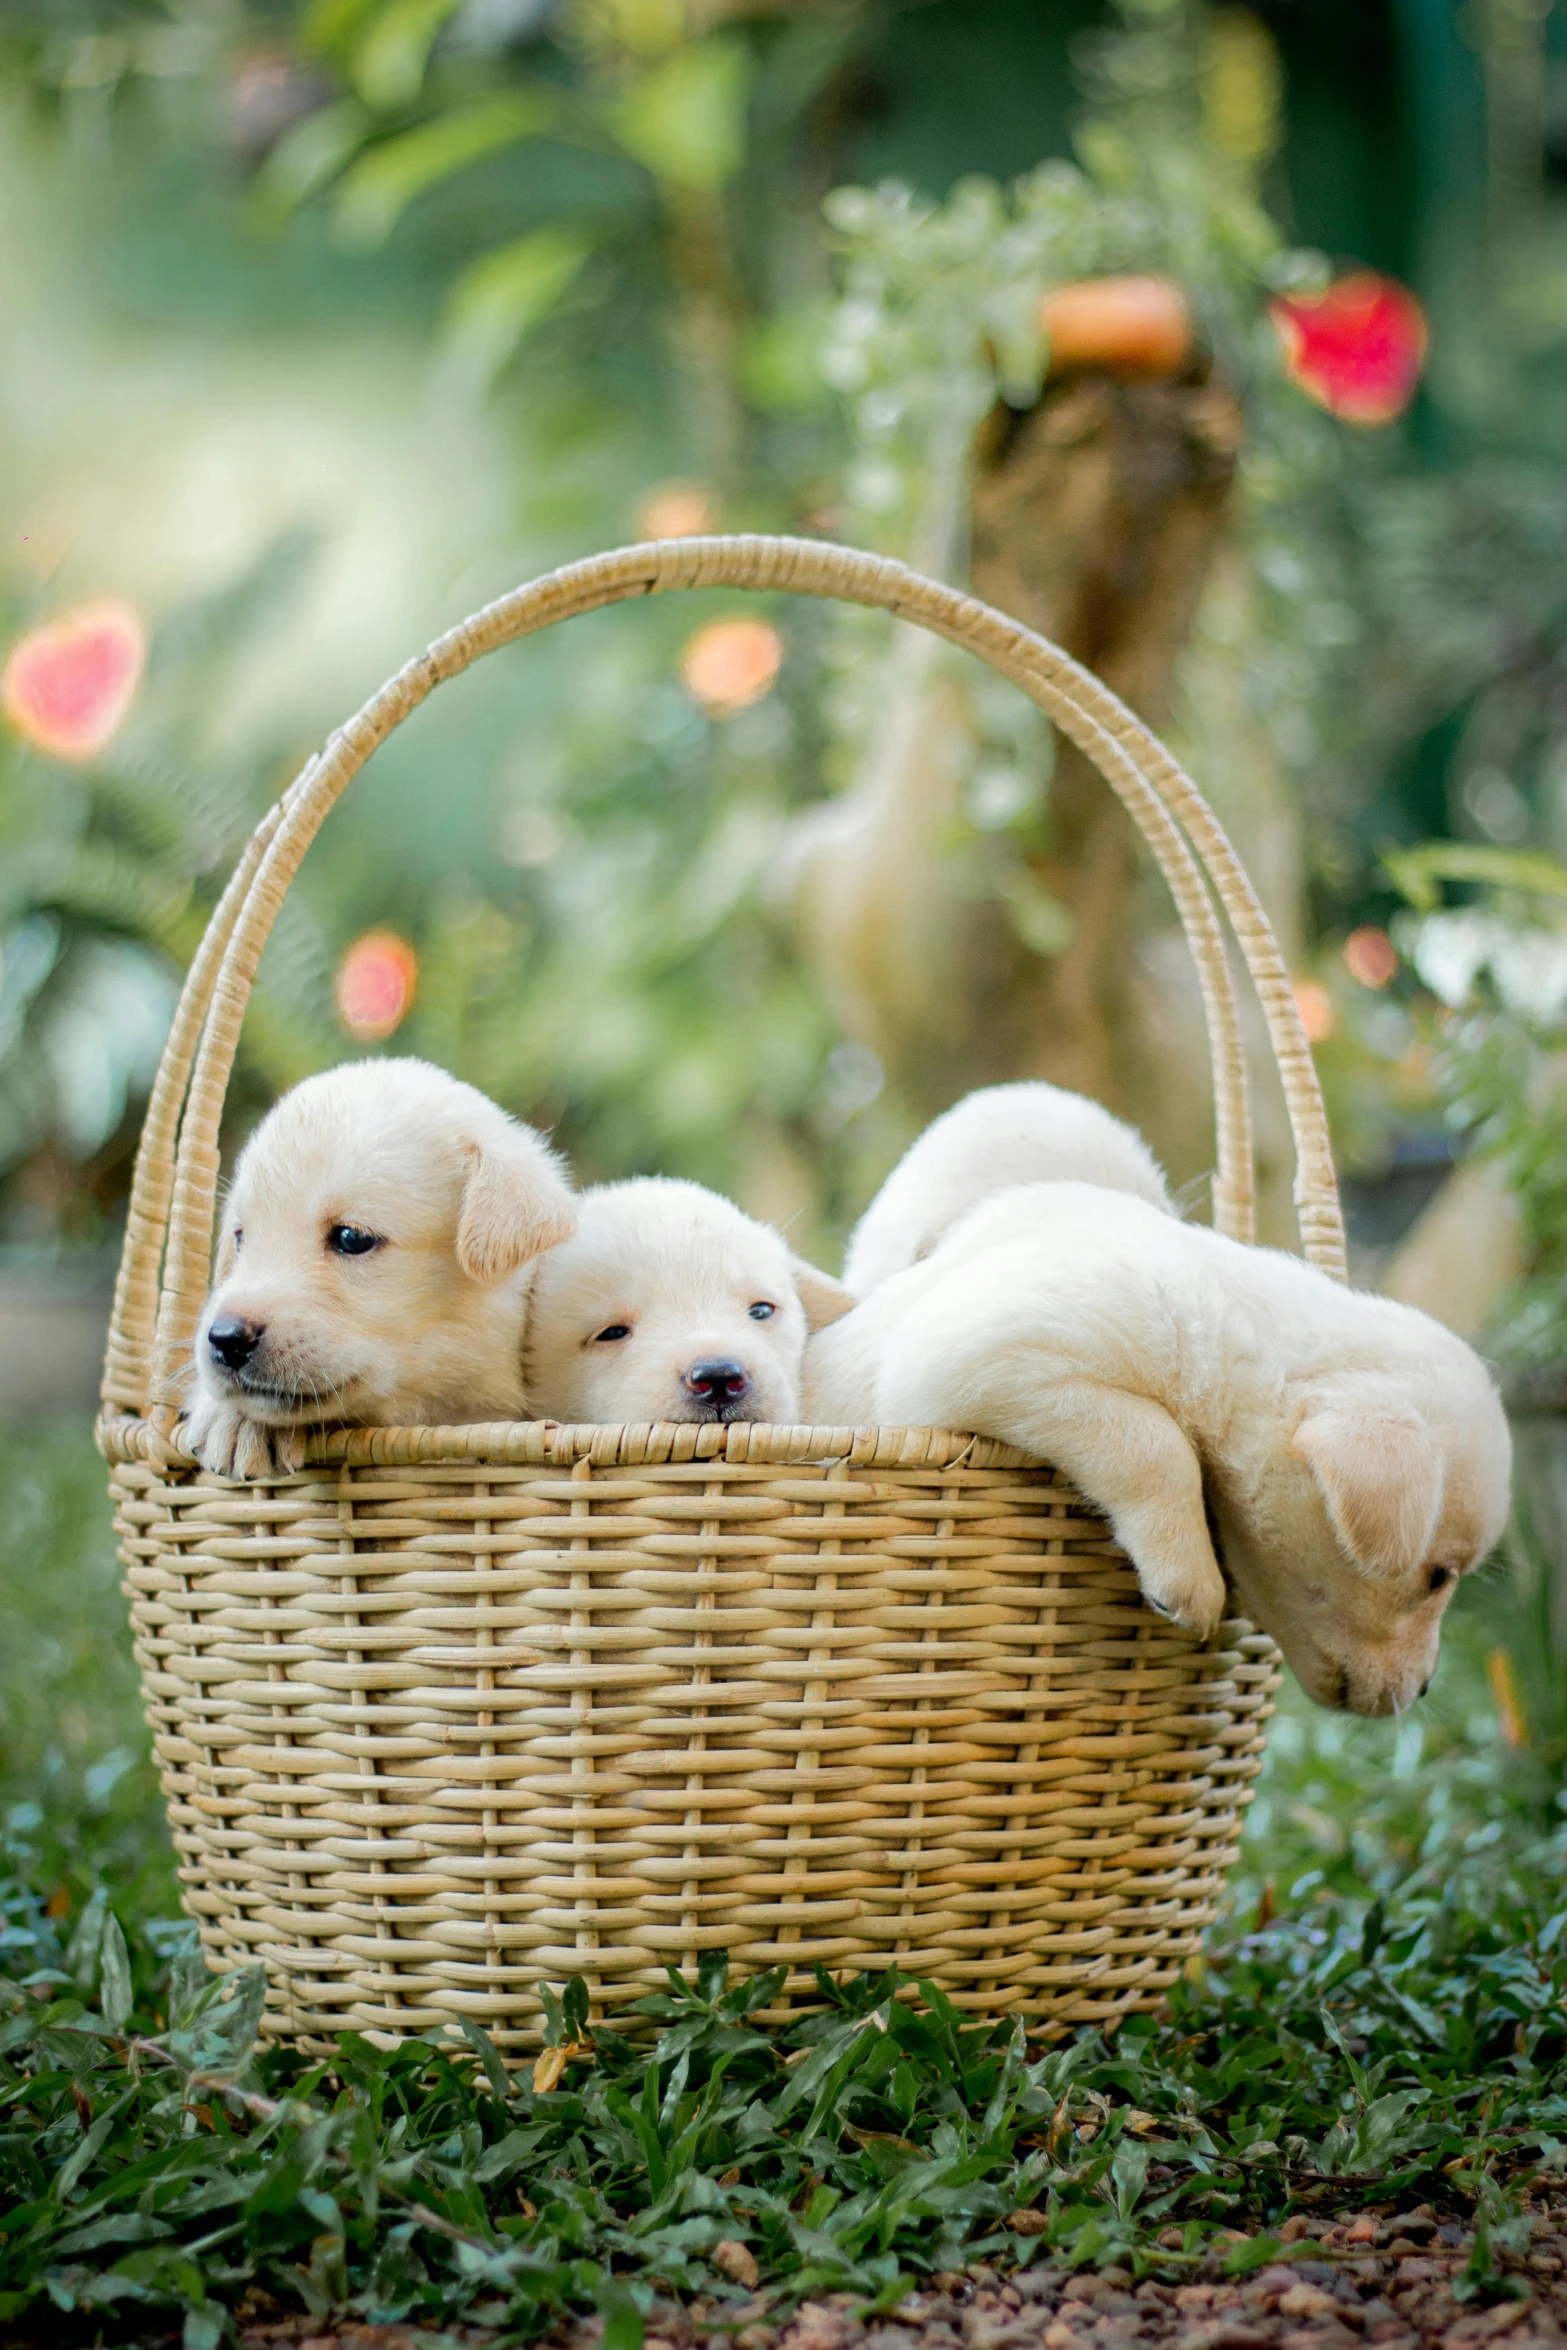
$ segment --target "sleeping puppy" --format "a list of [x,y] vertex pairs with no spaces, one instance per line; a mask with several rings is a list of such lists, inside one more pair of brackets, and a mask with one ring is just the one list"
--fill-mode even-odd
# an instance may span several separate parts
[[525,1416],[520,1360],[529,1264],[573,1231],[577,1208],[560,1163],[540,1137],[472,1088],[417,1059],[381,1059],[346,1065],[297,1085],[266,1116],[241,1155],[226,1206],[215,1281],[198,1326],[185,1441],[207,1468],[247,1478],[299,1467],[309,1427],[319,1423],[434,1424]]
[[1094,1101],[1039,1080],[988,1087],[969,1094],[922,1133],[892,1171],[849,1239],[843,1283],[860,1298],[888,1277],[927,1257],[946,1231],[983,1199],[1018,1184],[1074,1180],[1128,1193],[1174,1215],[1162,1171],[1141,1136]]
[[1322,1703],[1373,1714],[1401,1709],[1425,1691],[1436,1664],[1441,1619],[1457,1581],[1499,1538],[1507,1511],[1511,1443],[1499,1400],[1480,1359],[1446,1329],[1412,1308],[1344,1288],[1298,1259],[1183,1224],[1148,1202],[1078,1182],[1014,1187],[973,1208],[920,1263],[891,1277],[807,1349],[804,1410],[809,1419],[974,1429],[1056,1464],[1108,1517],[1152,1604],[1199,1637],[1211,1634],[1227,1608],[1222,1560],[1241,1608],[1274,1635],[1308,1692]]
[[627,1424],[692,1421],[793,1423],[798,1418],[800,1365],[808,1334],[848,1310],[854,1300],[837,1284],[791,1253],[779,1233],[696,1183],[651,1177],[590,1189],[582,1195],[575,1235],[541,1259],[534,1275],[525,1346],[525,1379],[535,1411],[563,1422]]

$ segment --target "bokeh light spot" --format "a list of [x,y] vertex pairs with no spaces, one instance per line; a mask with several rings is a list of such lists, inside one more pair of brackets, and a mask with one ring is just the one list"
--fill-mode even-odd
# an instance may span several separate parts
[[658,485],[649,492],[638,509],[637,520],[639,535],[646,539],[661,540],[703,535],[716,528],[716,509],[708,492],[701,484],[688,481],[672,481]]
[[689,638],[680,660],[680,677],[689,695],[709,717],[728,717],[757,703],[773,688],[781,666],[784,646],[778,631],[765,621],[738,618],[709,623]]
[[1327,1041],[1334,1033],[1337,1023],[1336,1011],[1328,989],[1316,980],[1296,981],[1293,991],[1297,1008],[1306,1037],[1313,1046]]
[[1121,374],[1156,376],[1175,374],[1184,366],[1193,345],[1192,321],[1183,290],[1169,278],[1145,275],[1117,275],[1074,281],[1051,290],[1040,303],[1040,323],[1049,340],[1049,364],[1052,374],[1074,367],[1097,366]]
[[1343,946],[1343,959],[1352,977],[1361,985],[1371,989],[1385,988],[1396,975],[1399,965],[1398,952],[1386,931],[1377,926],[1361,926],[1350,933]]
[[341,1022],[358,1039],[372,1041],[387,1037],[398,1027],[410,1009],[416,993],[419,968],[416,950],[396,933],[372,930],[355,941],[344,954],[336,976],[335,999]]
[[134,700],[146,660],[146,639],[142,621],[133,607],[116,599],[102,599],[76,608],[24,634],[13,646],[0,676],[0,709],[11,726],[31,745],[67,762],[86,762],[102,751],[121,726]]

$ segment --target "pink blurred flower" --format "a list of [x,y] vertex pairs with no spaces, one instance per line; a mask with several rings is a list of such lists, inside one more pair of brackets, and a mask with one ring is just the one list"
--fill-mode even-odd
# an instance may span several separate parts
[[1319,294],[1279,297],[1270,311],[1284,348],[1286,372],[1307,394],[1341,420],[1376,426],[1393,420],[1410,404],[1419,380],[1429,341],[1426,319],[1417,299],[1393,279],[1368,271],[1354,271]]
[[1398,952],[1386,930],[1376,926],[1362,926],[1352,931],[1345,940],[1342,951],[1344,961],[1352,977],[1361,985],[1374,990],[1386,987],[1397,974],[1399,963]]
[[764,621],[738,618],[716,621],[698,630],[688,641],[681,656],[680,673],[687,692],[709,716],[727,718],[763,698],[773,687],[783,659],[783,643],[777,631]]
[[419,966],[414,948],[397,934],[387,931],[368,931],[347,949],[339,965],[334,990],[339,1017],[354,1036],[371,1041],[389,1036],[407,1015],[416,994]]
[[105,598],[78,607],[25,633],[13,646],[0,676],[0,709],[13,728],[33,746],[65,761],[86,762],[96,756],[117,732],[134,700],[145,664],[146,642],[142,620],[130,604]]

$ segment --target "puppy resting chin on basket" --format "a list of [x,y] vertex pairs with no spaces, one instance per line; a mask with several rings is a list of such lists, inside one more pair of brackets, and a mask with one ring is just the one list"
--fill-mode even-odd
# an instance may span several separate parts
[[807,1336],[853,1306],[851,1293],[792,1253],[779,1233],[697,1183],[648,1177],[591,1189],[581,1195],[579,1223],[573,1237],[541,1259],[534,1277],[525,1342],[525,1383],[535,1411],[563,1422],[630,1424],[703,1421],[792,1423],[798,1418],[800,1369]]
[[259,1126],[239,1159],[224,1218],[214,1287],[203,1308],[194,1348],[194,1395],[183,1426],[186,1443],[207,1468],[245,1478],[299,1467],[312,1424],[435,1424],[524,1417],[520,1362],[529,1266],[574,1229],[577,1207],[558,1160],[541,1138],[476,1091],[427,1063],[404,1059],[353,1063],[306,1081],[284,1096]]
[[[1058,1466],[1110,1519],[1152,1605],[1201,1636],[1225,1613],[1227,1572],[1241,1607],[1275,1637],[1309,1693],[1323,1703],[1372,1714],[1398,1710],[1423,1694],[1436,1665],[1441,1619],[1458,1579],[1485,1555],[1503,1531],[1511,1446],[1499,1398],[1478,1356],[1418,1310],[1346,1288],[1296,1258],[1181,1223],[1147,1186],[1147,1153],[1103,1111],[1044,1086],[973,1095],[914,1145],[867,1215],[850,1251],[850,1282],[870,1264],[881,1277],[853,1313],[810,1342],[803,1407],[810,1418],[966,1428],[1013,1443]],[[1054,1110],[1066,1103],[1078,1141],[1085,1111],[1099,1124],[1093,1181],[1056,1180],[1072,1166],[1053,1141]]]

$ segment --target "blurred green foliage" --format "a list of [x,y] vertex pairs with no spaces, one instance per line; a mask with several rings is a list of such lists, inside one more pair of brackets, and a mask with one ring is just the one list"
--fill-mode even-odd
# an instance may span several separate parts
[[[471,417],[487,397],[513,462],[498,490],[523,569],[635,534],[646,491],[684,480],[717,525],[835,530],[958,572],[971,420],[997,395],[1025,402],[1040,378],[1036,294],[1061,276],[1120,266],[1174,270],[1248,416],[1238,523],[1245,592],[1206,616],[1200,656],[1236,682],[1234,706],[1192,703],[1183,746],[1214,787],[1247,784],[1237,707],[1274,753],[1305,811],[1309,929],[1328,950],[1349,922],[1390,915],[1382,851],[1439,832],[1551,846],[1558,831],[1567,523],[1557,409],[1532,393],[1562,325],[1546,259],[1560,199],[1539,155],[1532,208],[1458,221],[1410,164],[1393,203],[1385,125],[1400,72],[1420,137],[1439,103],[1473,145],[1486,50],[1426,56],[1426,34],[1378,13],[1322,9],[1309,40],[1290,9],[1151,0],[983,8],[685,6],[684,0],[184,0],[8,0],[0,34],[14,82],[87,191],[67,260],[123,330],[197,314],[218,334],[330,315],[427,321],[433,376]],[[787,639],[779,691],[733,719],[707,717],[677,682],[680,650],[700,622],[742,607],[719,597],[605,616],[491,660],[391,743],[329,826],[292,896],[252,1014],[234,1132],[280,1082],[355,1046],[331,1012],[331,969],[358,931],[386,923],[414,940],[424,975],[397,1048],[431,1052],[555,1128],[587,1177],[669,1165],[723,1184],[826,1248],[902,1139],[898,1110],[795,963],[778,882],[790,819],[844,781],[889,678],[877,624],[761,607]],[[235,839],[309,746],[286,726],[239,758],[199,748],[217,677],[191,660],[168,670],[125,739],[166,781],[64,778],[27,759],[20,793],[99,859],[99,910],[32,879],[11,898],[0,1055],[5,1234],[90,1234],[113,1218],[157,1014]],[[1266,300],[1340,264],[1354,187],[1369,258],[1410,266],[1434,312],[1434,376],[1406,431],[1344,432],[1281,381]],[[1022,846],[1049,830],[1049,732],[986,702],[963,841],[974,885],[1039,953],[1056,951],[1069,913],[1019,886]],[[1434,1114],[1429,1070],[1383,1003],[1344,1023],[1324,1058],[1349,1154],[1373,1163],[1397,1128]],[[91,1079],[83,1041],[112,997],[121,1039]],[[1330,190],[1320,167],[1328,135],[1346,170]]]

